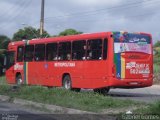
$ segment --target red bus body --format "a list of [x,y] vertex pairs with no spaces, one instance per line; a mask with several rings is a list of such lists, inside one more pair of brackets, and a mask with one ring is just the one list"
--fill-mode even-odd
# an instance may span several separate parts
[[[153,61],[152,46],[151,35],[144,33],[133,33],[136,35],[144,35],[151,40],[147,43],[143,37],[136,39],[130,34],[126,34],[133,39],[129,39],[129,43],[126,38],[126,44],[123,40],[125,36],[125,33],[119,32],[116,33],[112,32],[103,32],[101,33],[84,34],[68,36],[63,37],[47,38],[33,40],[14,42],[10,43],[8,47],[8,52],[14,52],[14,64],[9,67],[6,71],[6,79],[9,84],[16,84],[16,78],[17,74],[21,74],[22,78],[22,83],[25,84],[31,85],[54,86],[58,86],[58,87],[62,86],[62,81],[65,75],[69,75],[71,78],[73,88],[80,88],[93,89],[106,87],[121,88],[137,88],[151,86],[153,79]],[[87,41],[91,39],[103,39],[101,40],[107,39],[107,59],[95,60],[87,60],[87,59],[76,61],[78,60],[72,60],[60,61],[62,60],[50,61],[45,60],[43,61],[35,61],[35,60],[28,62],[24,61],[20,62],[17,61],[17,50],[19,46],[23,46],[41,44],[45,44],[45,46],[50,43],[55,43],[66,42],[68,41],[72,43],[74,41],[83,40]],[[127,49],[131,50],[136,45],[138,40],[139,40],[138,44],[145,44],[140,52],[127,51]],[[143,53],[143,50],[146,51],[145,45],[149,46],[149,53]],[[117,46],[120,46],[120,50],[123,52],[117,52]],[[132,48],[125,48],[128,43]],[[139,50],[139,47],[134,50]],[[143,39],[144,43],[141,41]],[[46,57],[46,50],[45,55]]]

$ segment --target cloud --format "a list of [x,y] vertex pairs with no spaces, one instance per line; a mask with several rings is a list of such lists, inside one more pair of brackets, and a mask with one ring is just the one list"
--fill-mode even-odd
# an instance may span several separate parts
[[[86,33],[94,32],[107,31],[124,30],[134,32],[139,32],[139,31],[152,33],[154,41],[160,38],[159,18],[160,19],[159,9],[160,1],[158,0],[112,0],[113,1],[105,0],[45,0],[45,29],[52,35],[58,34],[58,33],[67,28],[73,28]],[[40,14],[41,0],[1,0],[0,3],[0,27],[1,29],[0,34],[5,34],[11,37],[17,30],[23,28],[22,23],[38,28],[39,28]]]

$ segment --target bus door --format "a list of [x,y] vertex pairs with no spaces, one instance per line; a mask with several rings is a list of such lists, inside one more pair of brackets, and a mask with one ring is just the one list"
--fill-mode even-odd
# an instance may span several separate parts
[[152,66],[153,68],[152,61],[152,53],[151,40],[150,36],[145,34],[141,34],[127,33],[115,32],[114,34],[113,32],[114,42],[114,63],[116,67],[116,77],[121,80],[122,79],[131,79],[129,80],[136,79],[147,79],[152,76],[152,71],[153,73]]
[[35,73],[35,79],[37,83],[35,84],[44,85],[45,85],[47,70],[46,72],[47,68],[47,65],[45,61],[45,44],[36,44],[35,47],[34,61],[34,65],[35,67],[33,68]]

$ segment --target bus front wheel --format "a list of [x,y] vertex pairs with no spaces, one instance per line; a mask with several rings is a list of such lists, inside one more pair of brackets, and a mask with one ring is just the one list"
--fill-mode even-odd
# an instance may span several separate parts
[[110,89],[111,88],[108,87],[104,88],[94,89],[94,92],[97,93],[105,95],[107,95]]
[[17,75],[16,80],[16,84],[18,85],[22,85],[22,77],[19,73],[19,75]]
[[69,75],[66,75],[63,80],[63,87],[68,90],[71,90],[71,79]]
[[63,88],[68,89],[66,90],[71,90],[76,92],[80,92],[81,89],[79,88],[72,88],[72,84],[71,79],[69,75],[66,75],[63,80]]

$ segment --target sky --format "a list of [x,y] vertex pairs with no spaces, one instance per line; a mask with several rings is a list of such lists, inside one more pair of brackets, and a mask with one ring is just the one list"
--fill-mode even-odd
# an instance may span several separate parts
[[[153,38],[154,44],[158,40],[160,40],[160,6],[160,0],[45,0],[45,4],[44,27],[45,30],[52,35],[56,35],[60,32],[68,28],[72,28],[85,33],[90,33],[110,31],[117,31],[140,32],[144,32],[151,33]],[[39,28],[40,24],[40,18],[41,0],[0,0],[0,35],[6,35],[12,38],[14,33],[21,29],[25,27],[30,26],[37,28]]]

